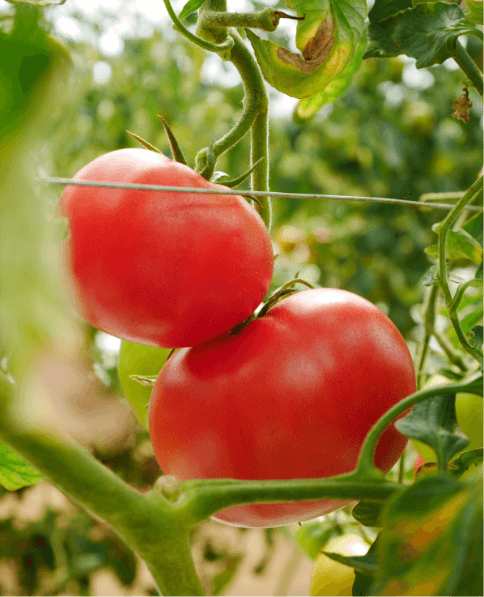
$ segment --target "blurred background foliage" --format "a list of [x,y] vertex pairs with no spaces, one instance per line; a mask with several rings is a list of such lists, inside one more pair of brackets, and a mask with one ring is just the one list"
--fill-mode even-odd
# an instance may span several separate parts
[[[270,89],[274,110],[271,119],[271,189],[275,191],[370,196],[417,200],[422,193],[465,190],[475,179],[482,166],[482,119],[480,103],[471,89],[473,104],[469,124],[452,118],[452,102],[461,94],[463,75],[450,63],[417,72],[412,59],[366,59],[348,91],[334,104],[324,108],[306,125],[292,119],[293,101]],[[53,34],[64,40],[75,63],[68,86],[70,95],[43,143],[40,175],[69,177],[98,155],[123,147],[138,146],[125,130],[135,132],[171,157],[167,138],[156,114],[162,115],[172,128],[191,166],[198,151],[226,132],[242,112],[243,91],[232,66],[190,44],[169,26],[154,26],[146,16],[136,15],[136,33],[113,35],[112,44],[121,44],[121,51],[107,51],[104,43],[129,2],[122,2],[118,9],[94,18],[72,9],[68,18],[77,25],[76,41],[65,36],[59,18],[61,6],[45,10]],[[298,274],[315,285],[343,288],[366,297],[388,314],[411,344],[416,325],[414,308],[423,298],[422,278],[431,264],[423,249],[437,240],[430,227],[444,216],[441,210],[342,201],[274,199],[274,222],[272,234],[277,255],[273,289]],[[46,498],[46,506],[34,515],[22,518],[21,509],[28,494],[32,505],[48,484],[9,493],[0,487],[0,594],[103,594],[93,580],[95,572],[110,569],[118,594],[154,594],[154,587],[142,565],[106,527],[69,503],[55,504],[61,497]],[[248,553],[246,535],[259,540],[260,554],[248,571],[255,577],[266,574],[275,546],[286,545],[288,563],[296,557],[285,529],[271,531],[230,529],[230,538],[225,537],[223,525],[207,522],[193,538],[197,564],[208,591],[218,593],[228,586]],[[108,467],[141,491],[152,486],[160,472],[147,435],[131,416],[127,424],[120,414],[124,428],[115,438],[98,430],[96,442],[89,436],[84,441]],[[106,400],[122,403],[116,369],[117,343],[86,325],[86,342],[94,363],[93,371],[105,388]],[[249,141],[245,140],[222,156],[216,168],[236,177],[248,169]],[[482,67],[482,45],[473,38],[467,38],[467,50]],[[53,213],[61,191],[56,187],[46,187]],[[293,25],[279,33],[279,40],[290,45]],[[294,584],[291,594],[306,594],[310,576],[300,593]],[[16,9],[8,4],[0,15],[5,18]],[[2,17],[0,27],[8,31],[10,20]],[[78,427],[87,426],[78,412]],[[254,8],[264,8],[268,3],[253,4]],[[286,8],[285,1],[270,5]],[[0,367],[9,367],[3,357]],[[194,14],[186,22],[195,24]]]

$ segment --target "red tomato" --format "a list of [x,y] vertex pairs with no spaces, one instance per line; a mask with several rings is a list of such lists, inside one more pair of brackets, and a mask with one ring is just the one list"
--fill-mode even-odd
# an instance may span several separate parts
[[[71,235],[67,240],[68,260],[81,315],[96,328],[132,342],[171,348],[196,345],[220,336],[248,317],[262,301],[269,287],[273,270],[273,254],[269,234],[257,212],[245,199],[232,195],[213,195],[67,186],[61,198],[60,211],[68,217]],[[95,159],[76,174],[75,179],[191,187],[209,189],[225,189],[207,181],[193,170],[162,155],[145,149],[120,149]]]
[[[226,336],[206,345],[181,350],[170,359],[161,371],[152,392],[149,411],[149,429],[156,456],[163,470],[180,478],[231,478],[251,480],[327,477],[353,471],[364,438],[377,419],[393,405],[416,390],[414,367],[405,341],[391,320],[370,302],[352,293],[334,289],[316,289],[301,292],[281,301],[262,318],[253,320],[235,336]],[[350,502],[327,499],[315,502],[234,506],[216,514],[218,520],[241,526],[277,526],[311,518],[336,510]],[[376,463],[385,473],[397,462],[408,440],[391,425],[384,433],[377,446]]]

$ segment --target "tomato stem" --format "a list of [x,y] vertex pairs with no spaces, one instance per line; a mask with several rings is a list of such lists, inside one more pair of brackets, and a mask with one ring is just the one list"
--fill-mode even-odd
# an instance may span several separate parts
[[41,473],[45,479],[53,483],[73,500],[105,521],[146,563],[161,594],[166,595],[204,595],[203,589],[196,574],[189,546],[189,527],[181,523],[179,518],[174,515],[173,495],[175,490],[165,482],[165,493],[169,494],[167,498],[157,489],[146,494],[139,493],[98,461],[84,448],[72,441],[37,428],[17,416],[15,408],[19,399],[15,394],[15,389],[0,371],[0,438]]
[[450,211],[442,221],[434,226],[433,229],[438,236],[439,276],[439,283],[442,290],[447,309],[448,316],[453,326],[462,348],[474,358],[482,368],[483,358],[482,351],[477,347],[471,346],[463,330],[458,316],[456,303],[451,293],[448,282],[447,247],[447,234],[451,227],[466,205],[472,202],[482,194],[483,186],[483,176],[481,176],[467,191]]
[[360,452],[358,463],[355,473],[363,476],[376,473],[381,473],[374,463],[374,456],[377,444],[380,437],[388,426],[399,416],[416,404],[434,396],[444,393],[473,392],[478,392],[482,393],[482,374],[477,374],[466,381],[459,383],[452,383],[434,386],[418,391],[404,399],[387,411],[374,425],[366,437]]

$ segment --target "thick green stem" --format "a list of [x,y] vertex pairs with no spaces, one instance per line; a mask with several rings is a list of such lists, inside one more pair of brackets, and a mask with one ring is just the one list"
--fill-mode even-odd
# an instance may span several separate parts
[[456,48],[456,54],[454,55],[454,59],[469,79],[473,82],[476,89],[482,97],[483,95],[483,74],[459,41],[457,41]]
[[364,443],[360,452],[359,459],[355,474],[366,475],[373,471],[381,473],[376,467],[374,463],[374,456],[377,444],[380,437],[387,427],[399,416],[416,404],[433,396],[448,393],[468,392],[475,393],[477,392],[482,393],[482,374],[478,374],[470,380],[460,383],[452,383],[433,386],[417,392],[409,396],[397,404],[384,414],[375,424],[366,437]]
[[268,8],[258,12],[244,13],[236,13],[207,11],[203,11],[204,25],[207,29],[220,28],[256,28],[271,32],[275,31],[279,22],[280,16],[275,9]]
[[85,449],[72,441],[55,436],[49,432],[31,427],[16,414],[13,389],[4,376],[0,373],[0,437],[17,453],[41,472],[43,476],[80,505],[104,520],[147,564],[162,595],[204,595],[203,590],[195,571],[188,540],[189,528],[176,517],[172,504],[156,492],[143,495],[132,488],[99,462]]
[[465,335],[459,320],[456,307],[448,285],[447,272],[446,246],[447,242],[447,233],[465,206],[475,200],[476,196],[482,194],[483,184],[483,177],[481,176],[469,189],[442,221],[433,227],[438,236],[439,262],[439,282],[441,286],[447,309],[449,318],[453,326],[462,347],[467,352],[482,366],[482,352],[476,347],[470,345]]
[[180,495],[179,506],[180,514],[185,519],[195,525],[221,510],[234,505],[257,503],[271,503],[332,498],[355,500],[366,499],[378,501],[385,501],[402,486],[385,479],[383,473],[377,469],[379,475],[358,473],[336,476],[329,479],[304,479],[257,481],[249,481],[225,479],[198,481],[183,481],[179,487]]

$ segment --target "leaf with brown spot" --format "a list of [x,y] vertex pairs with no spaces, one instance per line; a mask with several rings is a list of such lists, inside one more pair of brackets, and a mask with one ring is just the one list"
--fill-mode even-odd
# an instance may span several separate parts
[[365,26],[364,22],[367,15],[367,0],[288,0],[288,7],[296,12],[301,17],[305,15],[305,19],[297,21],[296,44],[301,53],[294,53],[272,42],[260,38],[248,29],[247,34],[252,45],[258,62],[265,78],[273,87],[292,97],[303,98],[310,97],[322,92],[334,78],[340,75],[353,60]]

